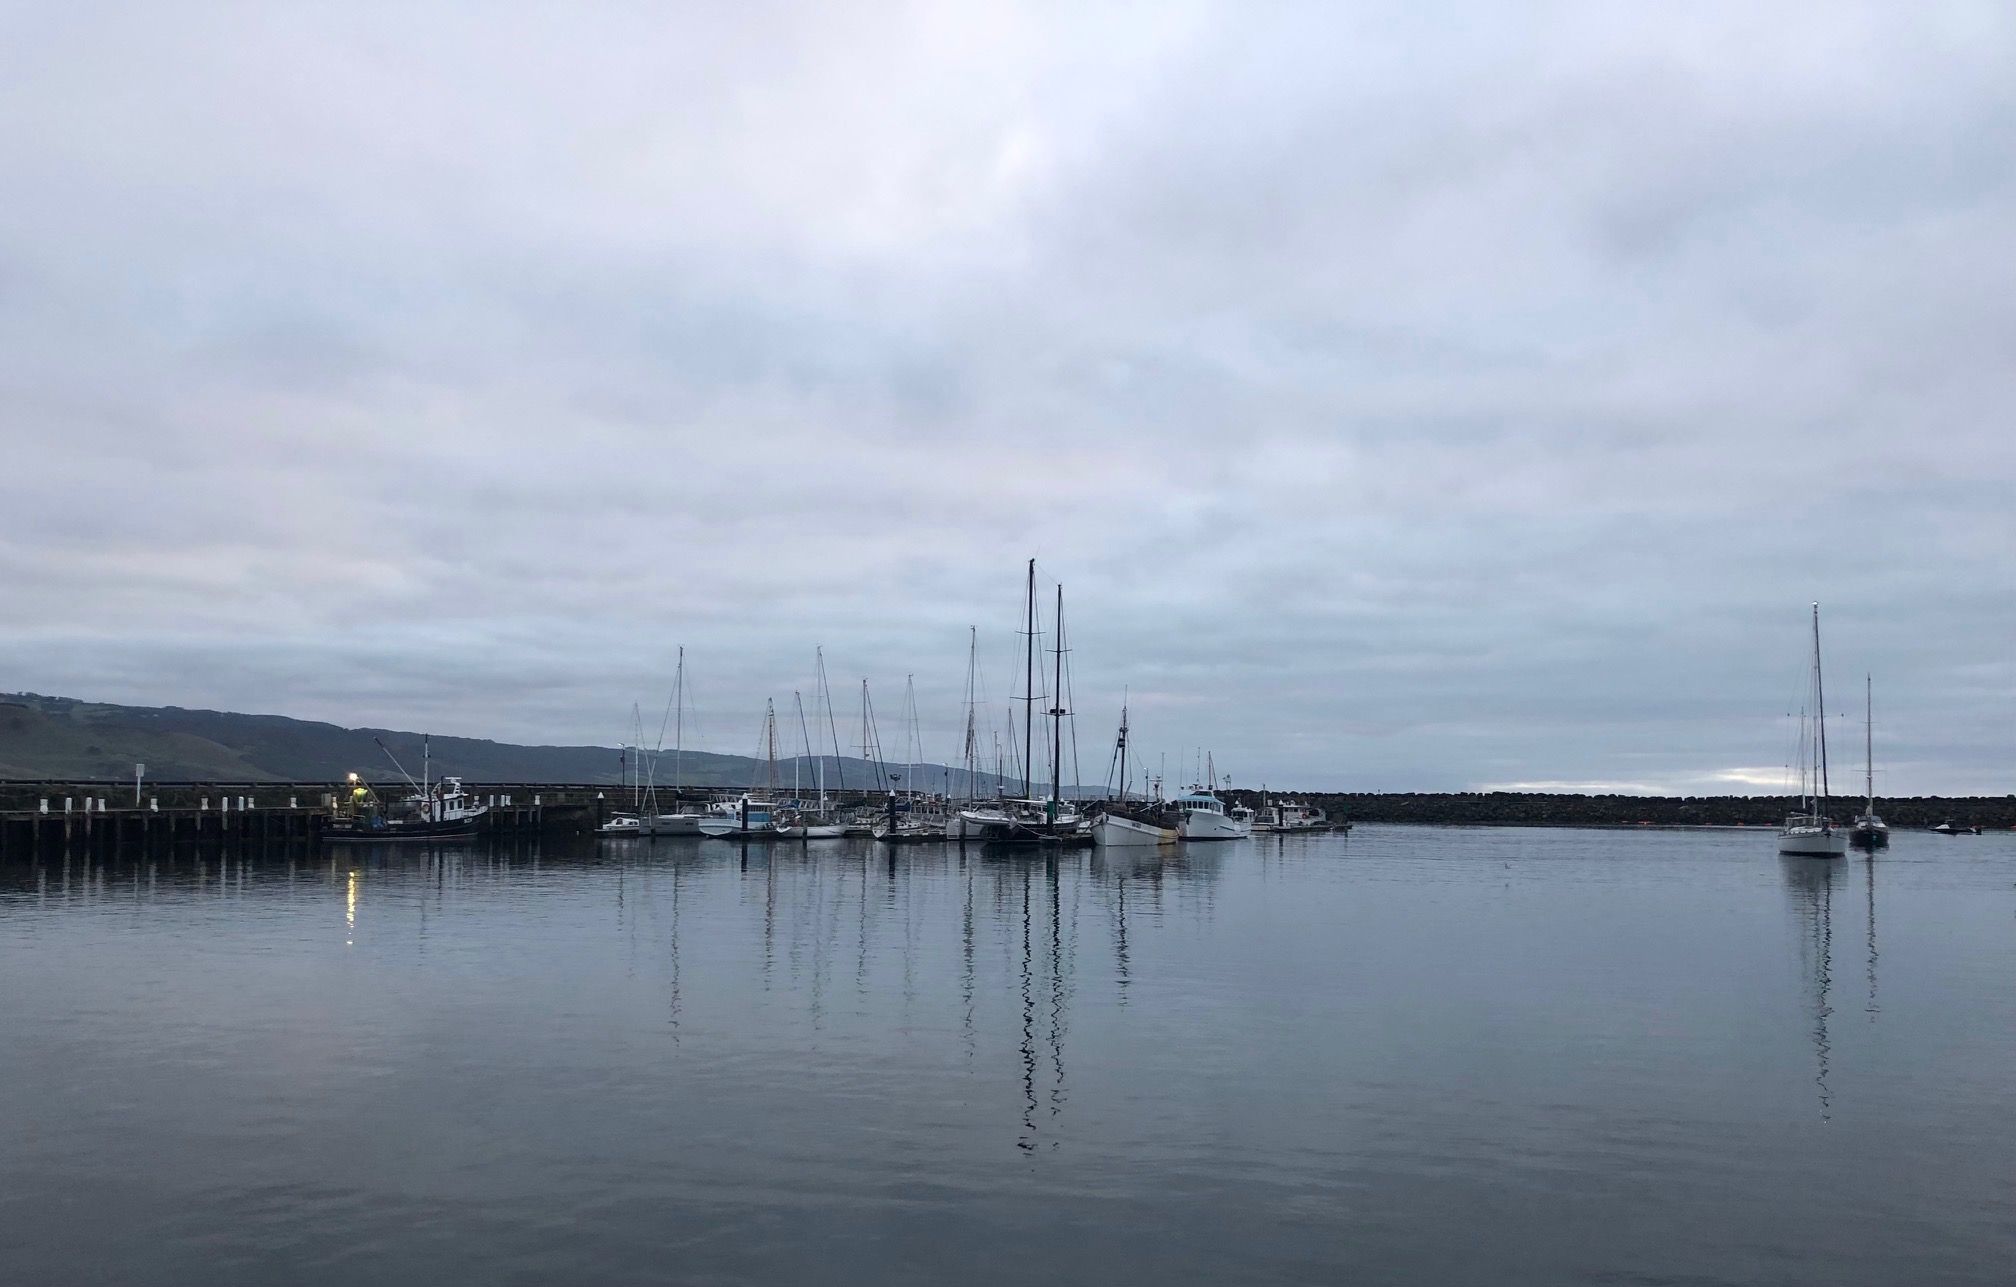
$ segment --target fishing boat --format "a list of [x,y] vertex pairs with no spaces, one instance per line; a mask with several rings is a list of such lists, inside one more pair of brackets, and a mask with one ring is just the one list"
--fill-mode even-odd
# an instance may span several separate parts
[[1801,786],[1801,811],[1788,815],[1779,834],[1778,849],[1781,855],[1809,857],[1845,857],[1849,832],[1836,827],[1827,811],[1829,801],[1828,760],[1825,730],[1825,701],[1817,602],[1812,609],[1811,719],[1802,721],[1800,756]]
[[1093,845],[1100,847],[1151,847],[1176,843],[1179,838],[1179,816],[1163,802],[1147,799],[1132,801],[1127,798],[1128,769],[1127,758],[1130,742],[1129,711],[1124,702],[1116,738],[1114,759],[1117,766],[1118,798],[1101,802],[1091,808],[1090,828]]
[[1228,806],[1212,791],[1202,786],[1194,786],[1191,790],[1173,801],[1172,805],[1178,816],[1178,833],[1183,840],[1206,841],[1235,840],[1252,835],[1254,811],[1244,806]]
[[[1309,832],[1339,829],[1340,824],[1333,824],[1322,808],[1302,802],[1287,800],[1264,800],[1255,817],[1252,830],[1256,832]],[[1349,830],[1349,823],[1342,823],[1341,829]]]
[[444,777],[438,784],[431,780],[431,739],[423,739],[423,777],[416,783],[380,739],[377,743],[412,788],[412,793],[390,807],[383,805],[375,791],[352,774],[348,798],[340,797],[337,812],[319,833],[323,842],[340,843],[462,840],[473,838],[488,808],[467,794],[459,777]]
[[1865,674],[1865,790],[1866,800],[1864,812],[1856,817],[1851,824],[1851,843],[1860,849],[1871,850],[1886,847],[1889,842],[1889,827],[1876,812],[1873,785],[1873,691],[1871,677]]

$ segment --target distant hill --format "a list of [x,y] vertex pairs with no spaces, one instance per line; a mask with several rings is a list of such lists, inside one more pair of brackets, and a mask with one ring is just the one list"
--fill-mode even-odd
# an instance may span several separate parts
[[[339,726],[284,717],[166,707],[132,707],[29,694],[0,694],[0,780],[118,780],[132,777],[134,763],[145,763],[147,778],[156,781],[256,781],[335,782],[354,771],[368,781],[398,781],[400,776],[378,744],[380,740],[416,777],[420,772],[422,734],[403,731]],[[618,748],[591,746],[523,746],[481,739],[431,736],[433,772],[487,782],[620,784],[625,765]],[[761,784],[768,768],[755,758],[686,750],[679,760],[684,785],[733,787]],[[860,759],[823,757],[829,786],[856,789],[876,783],[877,769]],[[920,765],[921,786],[944,782],[945,768]],[[656,780],[669,786],[673,768],[669,750],[657,766]],[[992,792],[994,778],[981,774],[981,791]],[[789,782],[789,761],[779,763],[780,778]],[[802,770],[808,784],[814,776],[812,760]]]

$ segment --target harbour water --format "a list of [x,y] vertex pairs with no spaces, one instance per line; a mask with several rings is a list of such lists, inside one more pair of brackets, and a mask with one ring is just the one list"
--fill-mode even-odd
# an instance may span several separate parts
[[1777,857],[1772,833],[1365,827],[1348,836],[1269,837],[1170,854],[997,855],[937,846],[703,841],[475,845],[436,851],[59,857],[0,866],[0,1281],[37,1284],[962,1283],[2006,1283],[2016,1251],[2016,837],[1899,836],[1889,852],[1837,862]]

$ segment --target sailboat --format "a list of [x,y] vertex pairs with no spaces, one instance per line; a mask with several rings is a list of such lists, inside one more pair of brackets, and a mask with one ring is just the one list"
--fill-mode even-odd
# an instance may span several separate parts
[[701,835],[702,814],[676,811],[683,766],[683,714],[686,701],[684,678],[684,651],[682,645],[678,651],[674,690],[671,701],[675,748],[671,791],[675,812],[665,814],[659,810],[656,793],[655,774],[662,751],[665,730],[662,721],[657,751],[652,756],[649,781],[644,798],[644,807],[639,812],[638,830],[643,834],[655,836]]
[[699,829],[705,835],[718,838],[772,838],[778,835],[773,801],[776,793],[776,721],[773,701],[766,700],[766,711],[763,724],[762,741],[768,765],[768,790],[761,799],[745,793],[738,801],[717,802],[699,822]]
[[1836,828],[1826,811],[1829,801],[1828,763],[1825,730],[1825,704],[1817,602],[1812,608],[1812,673],[1813,719],[1802,724],[1801,769],[1801,812],[1788,815],[1779,836],[1778,848],[1781,855],[1816,857],[1845,857],[1849,833]]
[[1851,841],[1856,847],[1871,850],[1888,846],[1889,840],[1889,827],[1876,813],[1873,786],[1873,693],[1871,677],[1865,675],[1865,788],[1866,800],[1864,812],[1853,820],[1851,831]]
[[[846,834],[846,824],[832,820],[829,814],[823,755],[813,756],[801,693],[794,692],[794,702],[801,729],[801,744],[805,751],[794,763],[794,799],[777,824],[777,832],[781,837],[806,840],[840,838]],[[807,757],[814,759],[818,798],[816,809],[807,809],[799,795],[798,771]]]
[[1063,701],[1062,587],[1058,587],[1055,655],[1056,664],[1051,707],[1042,713],[1052,720],[1050,795],[1047,799],[1034,798],[1032,768],[1038,624],[1035,591],[1035,559],[1028,562],[1023,738],[1023,798],[1003,799],[958,811],[962,837],[1000,844],[1084,845],[1092,840],[1087,820],[1061,799],[1062,730],[1064,718],[1070,714]]

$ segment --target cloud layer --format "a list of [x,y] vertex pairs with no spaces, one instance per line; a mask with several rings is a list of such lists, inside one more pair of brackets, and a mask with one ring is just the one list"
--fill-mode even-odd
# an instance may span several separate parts
[[886,725],[914,673],[929,753],[952,755],[969,624],[979,626],[991,695],[1008,694],[1023,559],[1066,586],[1081,758],[1092,777],[1126,691],[1140,744],[1181,764],[1205,747],[1241,781],[1368,789],[1565,781],[1721,792],[1773,772],[1799,685],[1807,603],[1823,601],[1839,711],[1872,672],[1889,791],[2014,790],[2016,262],[2016,20],[1999,4],[1705,4],[1659,9],[1599,5],[1119,6],[33,6],[0,17],[0,598],[0,686],[550,742],[609,741],[669,687],[673,647],[687,646],[713,750],[750,751],[764,699],[806,688],[819,644],[841,689],[869,677]]

